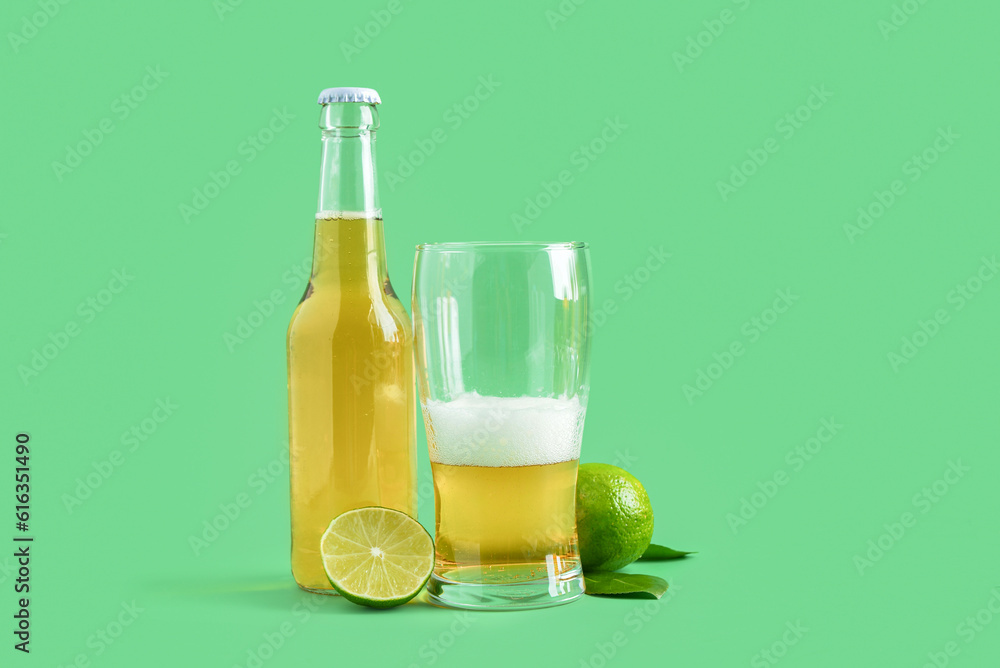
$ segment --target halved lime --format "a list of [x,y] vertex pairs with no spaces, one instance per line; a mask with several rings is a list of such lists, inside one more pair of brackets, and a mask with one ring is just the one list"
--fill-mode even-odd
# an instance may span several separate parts
[[333,520],[322,537],[320,548],[326,573],[336,591],[352,602],[370,607],[385,608],[403,604],[413,598],[429,579],[434,566],[434,546],[430,535],[418,522],[402,512],[382,507],[366,507],[345,512]]

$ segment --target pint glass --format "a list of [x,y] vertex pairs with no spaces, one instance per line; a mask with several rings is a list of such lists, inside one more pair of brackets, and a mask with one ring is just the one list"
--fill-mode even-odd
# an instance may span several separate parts
[[427,588],[432,602],[450,607],[483,609],[544,607],[576,600],[584,590],[575,523],[575,485],[588,394],[590,269],[586,243],[504,243],[483,242],[418,245],[415,265],[413,306],[418,379],[435,489],[435,531],[436,567]]

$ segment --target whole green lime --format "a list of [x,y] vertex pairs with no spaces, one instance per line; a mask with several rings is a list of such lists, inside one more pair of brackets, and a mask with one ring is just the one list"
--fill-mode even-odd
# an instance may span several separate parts
[[614,571],[626,566],[640,557],[650,544],[653,532],[653,513],[647,493],[641,483],[633,476],[619,467],[598,463],[587,463],[579,466],[576,494],[576,513],[580,552],[584,570]]

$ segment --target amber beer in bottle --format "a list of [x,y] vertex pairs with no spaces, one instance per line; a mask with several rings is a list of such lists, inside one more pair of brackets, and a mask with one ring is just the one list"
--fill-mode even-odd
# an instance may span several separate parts
[[360,88],[332,88],[321,92],[322,167],[311,277],[303,297],[292,316],[287,338],[290,440],[292,572],[300,588],[319,593],[334,593],[325,575],[319,550],[321,536],[332,519],[347,510],[367,506],[382,506],[399,510],[417,518],[414,379],[411,322],[388,279],[376,175],[375,144],[380,98],[375,90]]

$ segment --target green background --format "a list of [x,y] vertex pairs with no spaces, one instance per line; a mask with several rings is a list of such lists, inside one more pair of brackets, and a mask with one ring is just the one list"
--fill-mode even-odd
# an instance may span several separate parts
[[[777,3],[773,2],[617,3],[524,2],[194,3],[11,2],[0,10],[3,107],[2,217],[0,221],[4,460],[12,470],[15,433],[29,432],[32,446],[32,654],[15,652],[6,628],[3,665],[246,666],[271,638],[260,665],[553,665],[846,666],[992,665],[1000,651],[998,548],[998,314],[1000,283],[987,267],[999,248],[996,5],[936,2]],[[588,598],[568,606],[524,613],[464,615],[416,602],[383,614],[299,593],[289,576],[284,333],[310,257],[319,162],[316,94],[331,85],[371,85],[382,94],[379,158],[390,270],[396,290],[409,303],[413,249],[418,242],[479,239],[584,240],[591,244],[597,306],[611,305],[594,335],[592,389],[582,460],[621,463],[645,483],[656,510],[655,542],[700,553],[684,561],[631,566],[669,579],[673,592],[661,602]],[[240,171],[188,222],[181,212],[231,160]],[[239,499],[250,502],[207,546],[194,550],[190,540]],[[242,143],[268,126],[276,109],[295,117],[254,156]],[[68,173],[54,165],[103,123],[110,131]],[[421,439],[421,522],[432,529],[433,504],[425,446]],[[0,559],[0,609],[12,627],[12,559]],[[67,502],[87,476],[112,468],[81,503]],[[265,312],[245,340],[226,341],[257,308]],[[530,225],[514,225],[528,199],[543,207]],[[570,181],[555,198],[539,197],[564,169]],[[645,271],[652,247],[672,255],[658,271]],[[816,437],[825,419],[843,426],[819,449]],[[784,313],[768,313],[780,289],[793,297]],[[117,269],[131,277],[119,293],[105,292]],[[598,141],[607,121],[626,126],[607,144]],[[153,421],[158,399],[176,405],[164,421]],[[859,206],[881,214],[855,230]],[[3,472],[5,504],[14,506],[11,474]],[[723,194],[734,169],[753,174]],[[402,160],[420,164],[398,182]]]

